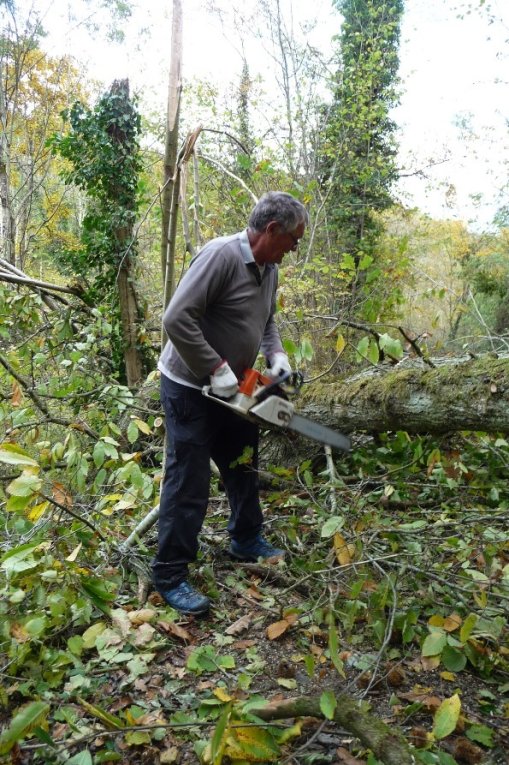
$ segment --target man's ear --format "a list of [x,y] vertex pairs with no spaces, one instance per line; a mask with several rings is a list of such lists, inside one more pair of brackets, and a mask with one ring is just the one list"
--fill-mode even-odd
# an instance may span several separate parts
[[277,235],[280,231],[281,226],[279,222],[277,221],[271,221],[267,224],[266,228],[266,232],[271,236]]

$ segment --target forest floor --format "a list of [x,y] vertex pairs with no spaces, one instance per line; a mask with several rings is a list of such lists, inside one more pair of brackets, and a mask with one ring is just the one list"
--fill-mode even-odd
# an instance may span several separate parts
[[[235,564],[227,555],[225,499],[219,490],[212,498],[192,582],[214,602],[209,615],[198,618],[179,616],[153,590],[140,600],[130,560],[109,558],[97,566],[86,589],[95,607],[81,630],[70,625],[52,635],[52,645],[65,645],[69,660],[51,683],[36,662],[6,680],[3,724],[35,692],[48,703],[45,724],[9,750],[4,761],[19,764],[35,762],[92,765],[104,762],[138,763],[261,762],[374,765],[379,761],[357,736],[330,719],[331,695],[347,694],[358,700],[363,710],[401,732],[414,748],[419,763],[444,765],[479,763],[498,765],[509,762],[509,650],[507,621],[509,597],[508,493],[505,479],[509,446],[502,440],[479,443],[431,444],[398,436],[378,443],[338,468],[336,477],[306,461],[295,474],[274,475],[275,486],[262,492],[268,538],[288,551],[284,560],[263,564]],[[296,697],[319,698],[324,714],[263,724],[256,720],[256,706]],[[155,536],[151,532],[135,555],[149,562]],[[277,482],[294,480],[291,488]]]

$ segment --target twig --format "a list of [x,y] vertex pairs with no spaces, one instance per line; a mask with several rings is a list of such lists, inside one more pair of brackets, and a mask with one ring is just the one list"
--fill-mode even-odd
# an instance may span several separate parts
[[68,507],[60,503],[54,499],[42,493],[38,493],[42,498],[54,505],[54,506],[70,515],[76,520],[80,521],[90,528],[103,542],[107,541],[106,537],[102,533],[94,524],[87,519],[80,516]]
[[82,422],[75,422],[62,418],[53,416],[49,411],[46,405],[37,394],[30,386],[27,380],[18,373],[17,373],[4,356],[0,355],[0,363],[6,370],[21,386],[39,410],[45,414],[49,422],[78,430],[85,433],[95,440],[99,440],[99,435],[86,424]]

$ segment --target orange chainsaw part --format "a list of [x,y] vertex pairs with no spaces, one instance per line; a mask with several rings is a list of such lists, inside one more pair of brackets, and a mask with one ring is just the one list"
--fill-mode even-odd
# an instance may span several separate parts
[[246,369],[243,374],[241,382],[239,386],[239,392],[251,397],[253,396],[257,388],[261,386],[264,387],[272,382],[272,379],[262,374],[254,369]]

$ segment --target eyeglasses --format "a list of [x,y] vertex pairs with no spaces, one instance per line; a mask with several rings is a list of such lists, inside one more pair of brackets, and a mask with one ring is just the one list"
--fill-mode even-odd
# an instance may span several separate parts
[[285,232],[289,235],[293,242],[293,246],[292,246],[291,250],[294,251],[298,248],[300,240],[296,237],[295,237],[293,233],[289,231]]

